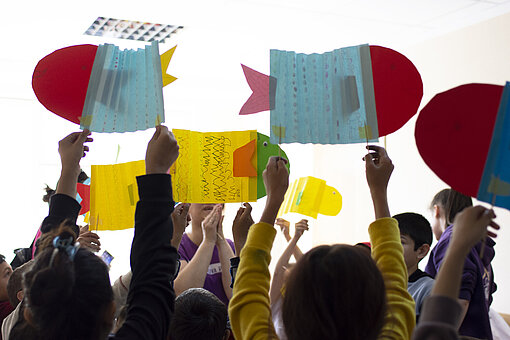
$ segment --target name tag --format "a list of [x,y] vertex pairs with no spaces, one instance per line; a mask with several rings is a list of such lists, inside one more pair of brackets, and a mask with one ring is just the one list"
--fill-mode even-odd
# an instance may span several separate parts
[[222,271],[221,267],[221,263],[217,263],[213,264],[210,264],[208,268],[207,275],[213,275],[219,273],[223,272]]

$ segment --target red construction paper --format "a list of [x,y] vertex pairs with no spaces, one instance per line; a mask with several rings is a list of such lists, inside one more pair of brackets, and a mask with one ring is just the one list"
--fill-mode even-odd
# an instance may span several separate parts
[[34,71],[32,81],[32,87],[39,101],[50,111],[76,124],[80,124],[79,118],[82,114],[83,106],[87,91],[88,84],[96,53],[97,46],[91,45],[78,45],[64,48],[57,50],[40,60]]
[[82,200],[80,204],[81,206],[80,215],[87,213],[90,209],[90,186],[81,183],[77,183],[77,191],[80,196]]
[[[250,114],[270,110],[270,76],[264,74],[254,70],[246,66],[241,64],[244,73],[249,86],[253,92],[252,94],[242,107],[239,114],[241,115]],[[276,90],[276,86],[271,86],[273,93],[273,97]]]
[[417,113],[423,94],[423,86],[420,74],[412,62],[403,55],[391,49],[379,46],[370,46],[375,99],[378,122],[379,137],[387,135],[399,129],[413,116]]
[[421,110],[417,120],[415,134],[417,147],[424,161],[435,174],[454,189],[468,196],[476,197],[488,153],[501,96],[504,86],[485,84],[466,84],[438,94]]
[[253,165],[251,161],[256,151],[256,139],[233,151],[233,177],[257,177],[257,169]]

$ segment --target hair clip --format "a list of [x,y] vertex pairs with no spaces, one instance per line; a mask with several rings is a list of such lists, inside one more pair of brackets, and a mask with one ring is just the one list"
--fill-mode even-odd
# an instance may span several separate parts
[[54,248],[55,248],[52,254],[50,261],[50,266],[52,266],[54,259],[56,255],[60,250],[65,251],[68,255],[70,260],[73,261],[76,254],[79,248],[80,244],[77,242],[73,244],[73,239],[72,237],[64,238],[58,236],[54,238],[52,243]]

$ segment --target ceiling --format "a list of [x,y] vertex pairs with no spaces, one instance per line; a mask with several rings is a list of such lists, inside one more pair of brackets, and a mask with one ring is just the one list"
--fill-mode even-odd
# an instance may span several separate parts
[[[152,1],[104,1],[92,0],[81,2],[53,0],[43,1],[31,0],[27,2],[15,1],[3,3],[0,23],[3,45],[0,57],[0,98],[12,98],[34,100],[30,84],[31,74],[37,62],[45,55],[58,48],[81,43],[103,44],[104,39],[84,36],[83,33],[98,16],[185,26],[169,43],[179,43],[183,54],[215,53],[207,58],[201,58],[201,63],[207,63],[209,58],[218,68],[222,66],[219,58],[227,62],[265,57],[267,48],[290,49],[306,53],[324,51],[344,46],[366,42],[400,48],[510,12],[510,0],[265,0],[238,0]],[[140,43],[129,43],[114,39],[109,41],[122,46],[140,46]]]

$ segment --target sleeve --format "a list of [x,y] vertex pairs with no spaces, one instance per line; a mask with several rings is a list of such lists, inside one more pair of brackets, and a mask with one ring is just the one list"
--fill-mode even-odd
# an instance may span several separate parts
[[113,293],[116,306],[116,317],[120,311],[121,307],[126,304],[127,297],[129,290],[130,283],[132,278],[132,273],[131,271],[121,276],[116,280],[112,286]]
[[403,256],[403,249],[400,240],[400,234],[397,221],[392,218],[381,218],[372,223],[369,228],[370,239],[372,246],[372,255],[383,276],[386,289],[387,303],[388,309],[385,317],[385,321],[379,339],[409,339],[413,331],[416,321],[415,306],[414,301],[407,290],[407,271]]
[[473,258],[471,251],[465,261],[462,275],[461,288],[460,286],[459,298],[465,300],[471,301],[471,298],[475,289],[477,282],[478,268],[476,263]]
[[432,291],[433,286],[434,288],[434,282],[436,282],[432,279],[428,280],[428,278],[424,283],[417,297],[416,295],[414,301],[416,304],[416,311],[417,311],[416,315],[420,315],[421,311],[423,307],[423,303],[429,296]]
[[135,233],[132,245],[130,262],[131,260],[132,278],[127,299],[128,309],[125,323],[112,339],[166,339],[173,310],[175,295],[170,282],[176,268],[178,257],[176,249],[171,246],[173,231],[171,216],[174,204],[172,198],[170,175],[158,174],[141,176],[137,178],[140,198],[136,208],[135,217]]
[[50,198],[49,214],[43,221],[41,227],[41,232],[44,233],[50,232],[53,229],[58,227],[64,220],[68,220],[74,224],[73,231],[79,236],[79,229],[76,225],[76,221],[81,208],[80,204],[73,198],[67,195],[63,194],[56,194]]
[[233,292],[233,296],[229,303],[229,314],[233,332],[236,339],[277,339],[272,321],[269,297],[270,275],[268,266],[271,258],[270,253],[276,235],[276,231],[273,226],[266,223],[257,223],[250,228],[246,244],[241,252],[239,266],[234,284]]
[[461,307],[457,301],[443,296],[430,296],[424,303],[420,318],[420,322],[412,336],[412,340],[458,340],[458,335],[456,325],[459,323],[461,315]]

